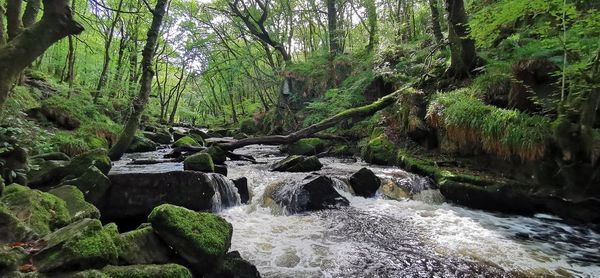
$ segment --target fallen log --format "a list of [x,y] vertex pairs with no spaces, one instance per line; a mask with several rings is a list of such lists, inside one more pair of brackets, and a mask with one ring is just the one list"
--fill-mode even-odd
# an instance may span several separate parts
[[362,118],[370,116],[394,103],[402,92],[410,89],[410,87],[405,87],[370,104],[364,106],[352,108],[339,113],[318,123],[312,125],[308,127],[286,135],[276,135],[243,139],[225,143],[219,144],[223,150],[232,150],[251,145],[263,144],[264,145],[280,145],[293,143],[303,138],[306,138],[320,131],[333,127],[345,119],[354,118]]

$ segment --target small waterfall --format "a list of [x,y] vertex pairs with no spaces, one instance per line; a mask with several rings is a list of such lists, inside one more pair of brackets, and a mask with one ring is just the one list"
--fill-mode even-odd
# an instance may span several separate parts
[[241,205],[241,198],[239,194],[237,189],[232,181],[225,177],[219,174],[207,174],[209,178],[211,186],[215,192],[212,202],[212,210],[215,212],[219,212],[225,208]]

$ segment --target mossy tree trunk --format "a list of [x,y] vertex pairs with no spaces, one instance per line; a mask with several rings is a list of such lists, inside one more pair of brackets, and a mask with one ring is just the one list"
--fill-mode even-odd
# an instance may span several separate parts
[[22,0],[6,0],[6,6],[7,12],[6,10],[7,28],[8,40],[14,39],[21,31],[23,26],[22,25],[21,15],[22,11],[22,6],[21,4]]
[[347,119],[358,119],[370,116],[383,109],[395,103],[401,93],[412,88],[404,88],[382,98],[370,104],[364,106],[348,109],[322,121],[305,128],[289,134],[285,136],[278,135],[250,138],[239,140],[229,143],[221,144],[220,147],[225,150],[231,150],[250,145],[262,144],[269,145],[277,145],[293,143],[303,138],[309,137],[318,132],[330,128]]
[[41,55],[52,45],[64,37],[81,33],[85,29],[73,19],[68,0],[44,0],[44,13],[41,20],[33,25],[29,28],[23,30],[18,36],[14,37],[11,41],[0,48],[0,107],[4,104],[11,86],[16,79],[24,69],[30,65],[35,59]]
[[337,5],[336,0],[326,0],[327,8],[327,17],[329,36],[329,44],[330,56],[334,57],[342,52],[342,48],[341,39],[340,33],[338,29],[337,14]]
[[448,13],[448,19],[449,33],[448,38],[450,42],[451,54],[451,64],[446,75],[459,79],[471,76],[474,69],[480,65],[481,60],[476,54],[475,44],[473,40],[468,37],[469,36],[467,27],[468,23],[468,18],[464,6],[464,0],[446,0],[446,9]]
[[153,12],[153,19],[147,34],[147,41],[142,53],[142,76],[140,82],[140,90],[138,96],[133,100],[132,107],[132,112],[117,142],[110,150],[109,155],[112,160],[117,160],[121,158],[131,143],[138,128],[143,113],[148,102],[152,87],[152,81],[154,74],[152,62],[159,36],[160,29],[162,24],[167,0],[158,0]]
[[34,24],[41,9],[41,0],[28,0],[27,3],[22,19],[23,27],[27,28]]
[[438,7],[438,0],[429,0],[429,6],[431,11],[432,27],[432,31],[435,39],[438,44],[442,42],[444,38],[443,39],[443,35],[441,31],[440,21],[440,17]]

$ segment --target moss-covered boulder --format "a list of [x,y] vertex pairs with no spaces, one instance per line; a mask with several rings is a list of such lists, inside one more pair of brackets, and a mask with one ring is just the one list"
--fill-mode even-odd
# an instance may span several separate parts
[[172,134],[173,135],[173,139],[176,141],[188,135],[188,134],[182,131],[178,130],[174,130]]
[[224,150],[217,146],[212,146],[207,149],[206,153],[210,154],[214,163],[217,164],[221,165],[225,163],[227,158]]
[[37,237],[37,234],[30,228],[20,219],[16,217],[14,213],[4,204],[0,203],[0,243],[23,242]]
[[273,164],[271,168],[272,171],[287,172],[307,172],[316,171],[320,170],[323,166],[319,160],[316,156],[312,156],[308,157],[300,155],[293,155],[284,159]]
[[100,219],[100,213],[98,209],[93,205],[85,200],[84,194],[76,187],[71,185],[66,185],[51,190],[47,192],[58,197],[64,201],[71,217],[73,221],[78,221],[85,218],[89,218]]
[[149,220],[153,227],[160,237],[180,255],[183,259],[187,261],[194,270],[200,273],[207,274],[218,267],[230,246],[233,230],[232,225],[222,218],[216,215],[209,213],[199,213],[182,207],[166,204],[155,208],[150,215]]
[[106,175],[110,171],[111,167],[111,161],[106,150],[104,149],[96,149],[80,155],[72,159],[71,162],[67,167],[67,171],[68,175],[79,176],[86,172],[90,166],[94,166],[99,169],[102,173]]
[[202,146],[198,141],[193,138],[189,136],[185,136],[176,141],[172,146],[173,148],[184,147],[198,147]]
[[215,167],[211,155],[207,153],[198,153],[188,157],[184,161],[184,170],[188,170],[204,172],[211,173],[215,171]]
[[255,266],[250,263],[242,258],[239,252],[234,251],[227,254],[223,262],[217,270],[206,276],[212,278],[228,277],[243,278],[261,278],[260,274]]
[[144,264],[164,264],[171,261],[171,251],[169,248],[155,233],[152,227],[149,226],[118,235],[114,239],[116,247],[117,245],[119,263],[127,265]]
[[64,201],[54,195],[37,190],[30,189],[24,186],[14,184],[7,187],[5,194],[0,198],[0,202],[20,220],[28,226],[35,232],[41,235],[47,234],[54,230],[62,227],[70,223],[71,217]]
[[389,165],[394,163],[396,154],[394,144],[388,139],[386,135],[382,135],[370,140],[364,150],[363,155],[364,160],[369,163],[381,165]]
[[69,180],[66,180],[61,183],[64,185],[73,185],[77,187],[85,195],[85,200],[91,203],[96,206],[100,207],[102,206],[107,192],[111,184],[109,179],[104,173],[94,166],[90,166],[82,175],[77,178]]
[[240,132],[248,134],[256,134],[259,130],[259,129],[256,122],[252,119],[244,119],[240,124]]
[[100,270],[111,278],[193,278],[192,273],[186,267],[176,264],[160,264],[158,265],[139,265],[117,266],[106,266]]
[[325,143],[321,139],[317,138],[306,138],[298,141],[285,147],[283,150],[289,154],[294,155],[315,155],[324,151],[325,147]]
[[117,250],[110,235],[104,230],[100,221],[95,219],[83,219],[60,229],[42,238],[48,245],[39,252],[32,256],[32,262],[37,267],[40,272],[49,272],[75,270],[79,270],[102,267],[117,260]]
[[32,166],[27,173],[28,182],[30,186],[45,186],[51,184],[60,180],[64,176],[56,176],[56,170],[63,168],[70,163],[68,160],[46,160],[39,158],[30,159]]
[[172,142],[172,135],[166,130],[159,130],[156,132],[145,132],[143,133],[145,137],[153,141],[154,142],[161,144],[168,144]]
[[154,142],[154,141],[144,137],[138,136],[134,136],[133,140],[132,141],[127,150],[127,153],[133,153],[148,152],[155,151],[158,146],[157,147],[158,144]]

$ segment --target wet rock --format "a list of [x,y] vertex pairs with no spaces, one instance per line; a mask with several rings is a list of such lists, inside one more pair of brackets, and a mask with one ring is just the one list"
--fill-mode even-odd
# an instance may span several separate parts
[[109,178],[95,166],[90,166],[82,175],[74,179],[66,180],[61,183],[63,185],[72,185],[77,187],[85,195],[85,200],[97,206],[102,206],[109,188],[111,187],[111,184]]
[[215,172],[215,166],[212,159],[211,155],[207,153],[198,153],[188,157],[184,161],[184,169],[187,170],[204,172],[209,173]]
[[182,138],[181,138],[175,142],[172,146],[173,148],[184,147],[198,147],[202,146],[200,143],[191,137],[190,136],[186,136]]
[[40,272],[49,272],[73,270],[79,270],[91,268],[97,268],[116,261],[117,257],[117,250],[109,234],[104,230],[100,221],[93,219],[84,219],[57,230],[41,239],[48,244],[46,247],[32,257],[32,262]]
[[182,207],[166,204],[154,209],[148,218],[153,227],[160,237],[180,255],[190,266],[195,272],[206,274],[217,268],[225,255],[231,244],[231,239],[233,230],[232,225],[219,216],[209,213],[200,213]]
[[242,258],[239,252],[233,251],[226,255],[223,262],[216,271],[206,276],[208,278],[233,277],[236,278],[261,278],[260,274],[255,266],[250,263]]
[[103,217],[110,219],[126,219],[135,218],[140,219],[144,218],[151,212],[154,207],[167,203],[185,207],[196,211],[209,210],[212,208],[212,199],[215,192],[211,184],[213,182],[207,174],[199,172],[189,171],[175,171],[177,172],[159,173],[135,173],[117,174],[109,175],[112,184],[107,196],[107,201],[101,210]]
[[227,158],[225,153],[220,147],[216,146],[210,146],[206,151],[212,158],[214,163],[218,165],[222,165],[226,162]]
[[66,206],[72,219],[71,221],[77,221],[86,218],[100,219],[100,213],[98,209],[93,205],[85,201],[84,195],[77,187],[70,185],[66,185],[51,190],[47,193],[49,193],[56,196],[63,200],[66,204]]
[[153,141],[147,138],[139,136],[134,136],[133,140],[132,141],[127,150],[127,153],[133,153],[148,152],[155,151],[157,147],[157,144]]
[[370,170],[366,168],[362,168],[357,172],[350,177],[349,182],[354,191],[356,195],[368,198],[373,197],[379,188],[381,184],[380,179]]
[[265,198],[264,203],[267,204],[272,201],[283,207],[290,213],[296,213],[304,211],[311,211],[335,208],[349,205],[349,201],[338,193],[335,189],[334,181],[330,178],[326,176],[309,176],[302,180],[289,180],[273,185],[265,190]]
[[157,278],[161,277],[170,278],[168,277],[187,278],[193,278],[192,273],[186,267],[176,264],[158,264],[154,265],[139,265],[117,266],[107,266],[101,269],[102,272],[112,278],[138,278],[153,277]]
[[250,200],[250,195],[248,185],[248,181],[246,177],[236,179],[232,180],[234,184],[238,191],[239,196],[240,194],[241,203],[246,204],[248,204]]
[[39,159],[55,161],[70,161],[71,159],[69,156],[61,152],[52,152],[50,153],[46,153],[37,155],[30,157],[33,159]]
[[395,158],[395,146],[385,135],[381,135],[369,141],[364,151],[363,156],[364,160],[369,163],[381,165],[389,165],[393,163]]
[[315,155],[320,153],[324,151],[325,147],[324,143],[321,139],[317,138],[306,138],[298,141],[285,147],[283,150],[289,154],[294,155]]
[[172,141],[172,137],[170,133],[166,131],[160,130],[157,132],[147,132],[147,131],[143,133],[145,137],[159,144],[170,144]]
[[[216,137],[228,137],[232,135],[232,132],[228,129],[214,129],[209,131],[209,135],[211,133],[218,136],[213,136]],[[211,136],[209,137],[214,137],[212,136]]]
[[220,174],[224,176],[227,176],[228,172],[228,169],[226,165],[215,165],[214,168],[215,169],[214,172]]
[[308,157],[299,155],[292,155],[280,161],[275,163],[271,168],[272,171],[287,172],[309,172],[316,171],[320,170],[323,166],[316,156],[312,156]]
[[157,236],[152,227],[148,226],[143,228],[134,230],[126,233],[120,234],[113,238],[118,251],[118,257],[120,264],[128,265],[143,264],[165,264],[171,262],[171,251],[167,245]]
[[15,216],[15,214],[7,207],[4,204],[0,203],[0,243],[23,242],[37,237],[37,234],[21,220]]
[[7,187],[5,192],[0,201],[14,216],[25,224],[38,234],[43,235],[47,234],[54,230],[64,226],[70,223],[71,217],[64,201],[54,195],[37,190],[34,190],[24,186],[14,184]]

